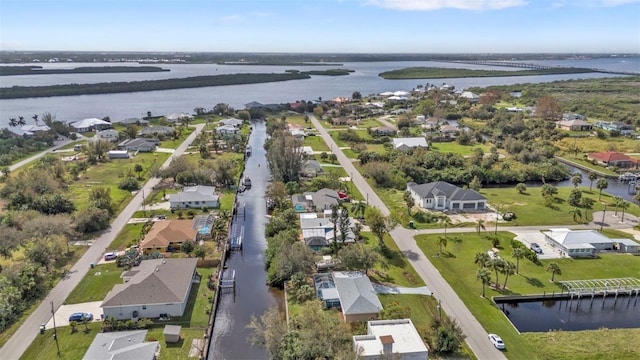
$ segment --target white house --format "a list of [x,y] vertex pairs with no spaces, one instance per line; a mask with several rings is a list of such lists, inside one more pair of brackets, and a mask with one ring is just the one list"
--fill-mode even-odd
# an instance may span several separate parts
[[216,132],[221,135],[234,135],[239,133],[239,129],[236,127],[232,125],[223,125],[216,128]]
[[167,121],[168,121],[171,123],[176,123],[181,121],[184,119],[190,120],[192,117],[190,114],[186,113],[174,113],[167,116],[166,117]]
[[458,210],[462,211],[483,210],[486,208],[486,198],[476,191],[469,189],[463,189],[446,182],[439,181],[423,184],[418,184],[411,182],[407,184],[407,189],[415,201],[416,205],[426,209],[437,210]]
[[104,129],[106,130],[99,131],[96,133],[94,137],[90,138],[90,141],[97,141],[101,140],[113,142],[117,142],[119,139],[119,132],[113,129]]
[[70,123],[70,126],[74,128],[78,132],[82,132],[80,133],[96,130],[100,130],[109,128],[113,127],[111,123],[100,119],[94,118],[89,118]]
[[130,139],[124,141],[118,145],[118,149],[123,150],[132,151],[147,152],[151,152],[155,151],[156,147],[156,143],[150,139],[140,138]]
[[469,91],[465,91],[461,93],[459,97],[466,99],[471,103],[476,103],[478,102],[480,97],[476,94]]
[[615,243],[620,240],[611,239],[595,230],[571,230],[567,228],[553,228],[548,231],[543,232],[546,242],[551,246],[558,249],[562,255],[573,257],[585,257],[594,256],[596,252],[603,250],[613,250]]
[[403,151],[407,151],[417,147],[428,148],[428,143],[424,137],[413,137],[411,138],[393,138],[392,140],[393,148],[397,150]]
[[145,340],[148,330],[136,330],[132,331],[124,331],[97,333],[93,341],[83,357],[83,360],[111,360],[120,359],[155,360],[160,350],[160,346],[158,341],[153,341],[145,342]]
[[411,319],[395,319],[393,320],[373,320],[367,322],[367,334],[353,336],[353,345],[358,359],[376,360],[381,359],[416,360],[424,360],[428,359],[428,349],[412,322]]
[[142,261],[139,266],[133,268],[123,275],[125,283],[115,285],[105,298],[101,305],[105,319],[112,316],[118,320],[145,318],[158,318],[162,316],[175,317],[182,316],[186,307],[192,285],[197,276],[196,269],[197,258],[168,258]]
[[200,208],[204,207],[211,208],[215,208],[219,206],[219,201],[220,197],[218,193],[216,193],[214,186],[195,185],[197,186],[187,186],[179,193],[169,195],[169,200],[171,209],[196,208]]
[[229,125],[233,126],[238,129],[243,125],[243,121],[239,119],[231,118],[223,120],[222,120],[218,123],[221,125]]

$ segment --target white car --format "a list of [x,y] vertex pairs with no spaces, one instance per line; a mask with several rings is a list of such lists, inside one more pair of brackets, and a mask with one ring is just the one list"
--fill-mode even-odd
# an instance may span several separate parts
[[502,350],[506,348],[505,344],[501,338],[501,337],[495,334],[489,334],[488,337],[492,344],[498,349]]

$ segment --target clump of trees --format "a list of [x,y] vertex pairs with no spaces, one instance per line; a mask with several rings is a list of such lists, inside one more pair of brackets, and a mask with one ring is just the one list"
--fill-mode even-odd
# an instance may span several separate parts
[[286,129],[286,123],[284,118],[279,120],[271,119],[267,120],[267,129],[271,136],[265,143],[266,155],[268,164],[274,179],[285,183],[298,181],[300,177],[300,173],[303,167],[305,158],[302,149],[302,141],[292,136]]

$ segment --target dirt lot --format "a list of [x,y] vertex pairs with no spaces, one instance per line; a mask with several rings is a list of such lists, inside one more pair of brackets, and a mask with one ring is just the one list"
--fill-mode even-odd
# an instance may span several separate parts
[[[470,213],[448,214],[448,215],[451,220],[454,224],[467,222],[471,222],[476,223],[480,219],[485,221],[485,223],[491,222],[495,222],[496,216],[495,212],[491,212],[486,212]],[[499,221],[501,222],[503,221],[500,216]]]

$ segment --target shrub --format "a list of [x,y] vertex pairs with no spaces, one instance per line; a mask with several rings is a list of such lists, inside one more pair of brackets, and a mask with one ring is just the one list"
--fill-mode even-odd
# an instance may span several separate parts
[[118,186],[119,189],[127,191],[134,191],[139,189],[140,185],[138,181],[133,177],[128,177],[128,178],[121,182]]

